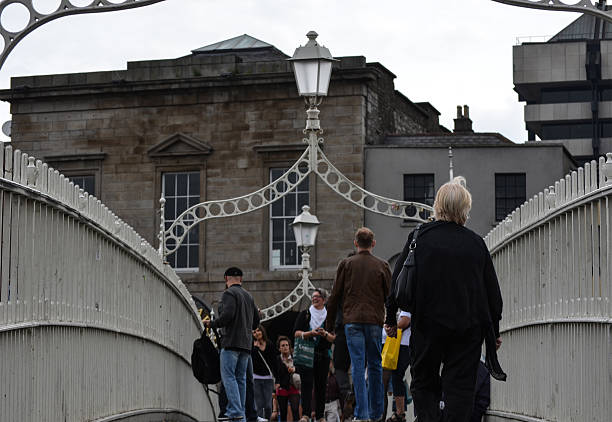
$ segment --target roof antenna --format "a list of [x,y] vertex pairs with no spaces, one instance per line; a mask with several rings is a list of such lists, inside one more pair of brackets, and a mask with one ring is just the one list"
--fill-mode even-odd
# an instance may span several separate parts
[[449,174],[450,180],[451,182],[454,178],[453,165],[453,157],[452,146],[449,146],[448,150],[449,164]]

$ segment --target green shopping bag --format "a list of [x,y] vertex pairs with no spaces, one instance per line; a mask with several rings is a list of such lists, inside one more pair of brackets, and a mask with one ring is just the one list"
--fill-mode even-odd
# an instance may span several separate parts
[[315,347],[317,343],[315,339],[305,339],[297,337],[294,343],[294,352],[293,361],[294,365],[306,367],[313,368],[314,360],[314,353]]

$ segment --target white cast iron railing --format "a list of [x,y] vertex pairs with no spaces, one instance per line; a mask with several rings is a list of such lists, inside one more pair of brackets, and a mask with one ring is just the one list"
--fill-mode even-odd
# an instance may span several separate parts
[[489,420],[552,421],[608,421],[612,412],[612,280],[612,154],[608,154],[608,160],[588,163],[529,200],[491,231],[485,239],[493,257],[504,299],[504,309],[501,327],[503,342],[499,359],[508,375],[508,383],[493,383]]
[[98,200],[84,192],[56,171],[11,147],[0,144],[0,357],[0,420],[6,421],[107,421],[139,415],[145,419],[154,414],[162,414],[155,419],[213,420],[212,406],[206,392],[191,374],[190,357],[193,340],[201,334],[202,326],[190,295],[174,271],[162,262],[155,250],[130,227],[119,219]]

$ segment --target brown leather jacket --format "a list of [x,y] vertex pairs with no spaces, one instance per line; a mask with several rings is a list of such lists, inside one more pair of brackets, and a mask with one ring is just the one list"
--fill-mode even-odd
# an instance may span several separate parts
[[342,302],[343,324],[359,323],[383,325],[385,313],[385,300],[390,290],[391,273],[388,263],[366,251],[362,251],[341,261],[338,267],[332,292],[327,304],[326,329],[333,332],[339,303]]

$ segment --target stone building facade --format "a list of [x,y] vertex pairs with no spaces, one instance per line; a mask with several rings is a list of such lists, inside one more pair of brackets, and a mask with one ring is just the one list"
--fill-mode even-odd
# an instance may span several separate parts
[[[10,89],[0,92],[0,98],[11,103],[13,146],[47,162],[65,174],[87,185],[107,206],[156,246],[159,224],[158,201],[163,191],[177,208],[199,202],[241,196],[269,184],[273,173],[289,167],[305,149],[302,131],[305,121],[305,106],[296,89],[294,77],[286,55],[272,46],[246,35],[198,49],[182,58],[128,63],[127,70],[12,78]],[[379,63],[368,63],[364,57],[342,57],[334,65],[329,94],[320,107],[325,140],[324,151],[337,168],[357,184],[364,186],[365,147],[382,143],[387,135],[439,132],[438,113],[429,103],[415,104],[394,89],[394,75]],[[268,207],[245,215],[205,221],[191,236],[187,250],[188,268],[178,271],[190,290],[211,302],[223,288],[223,270],[230,265],[240,265],[260,307],[275,303],[295,286],[297,265],[279,265],[279,251],[288,252],[288,231],[276,250],[271,246],[281,231],[272,231],[272,210]],[[305,200],[322,223],[312,259],[314,284],[330,286],[337,263],[351,250],[354,230],[364,224],[364,211],[348,203],[313,176],[295,203],[286,205],[283,212],[294,213]]]

